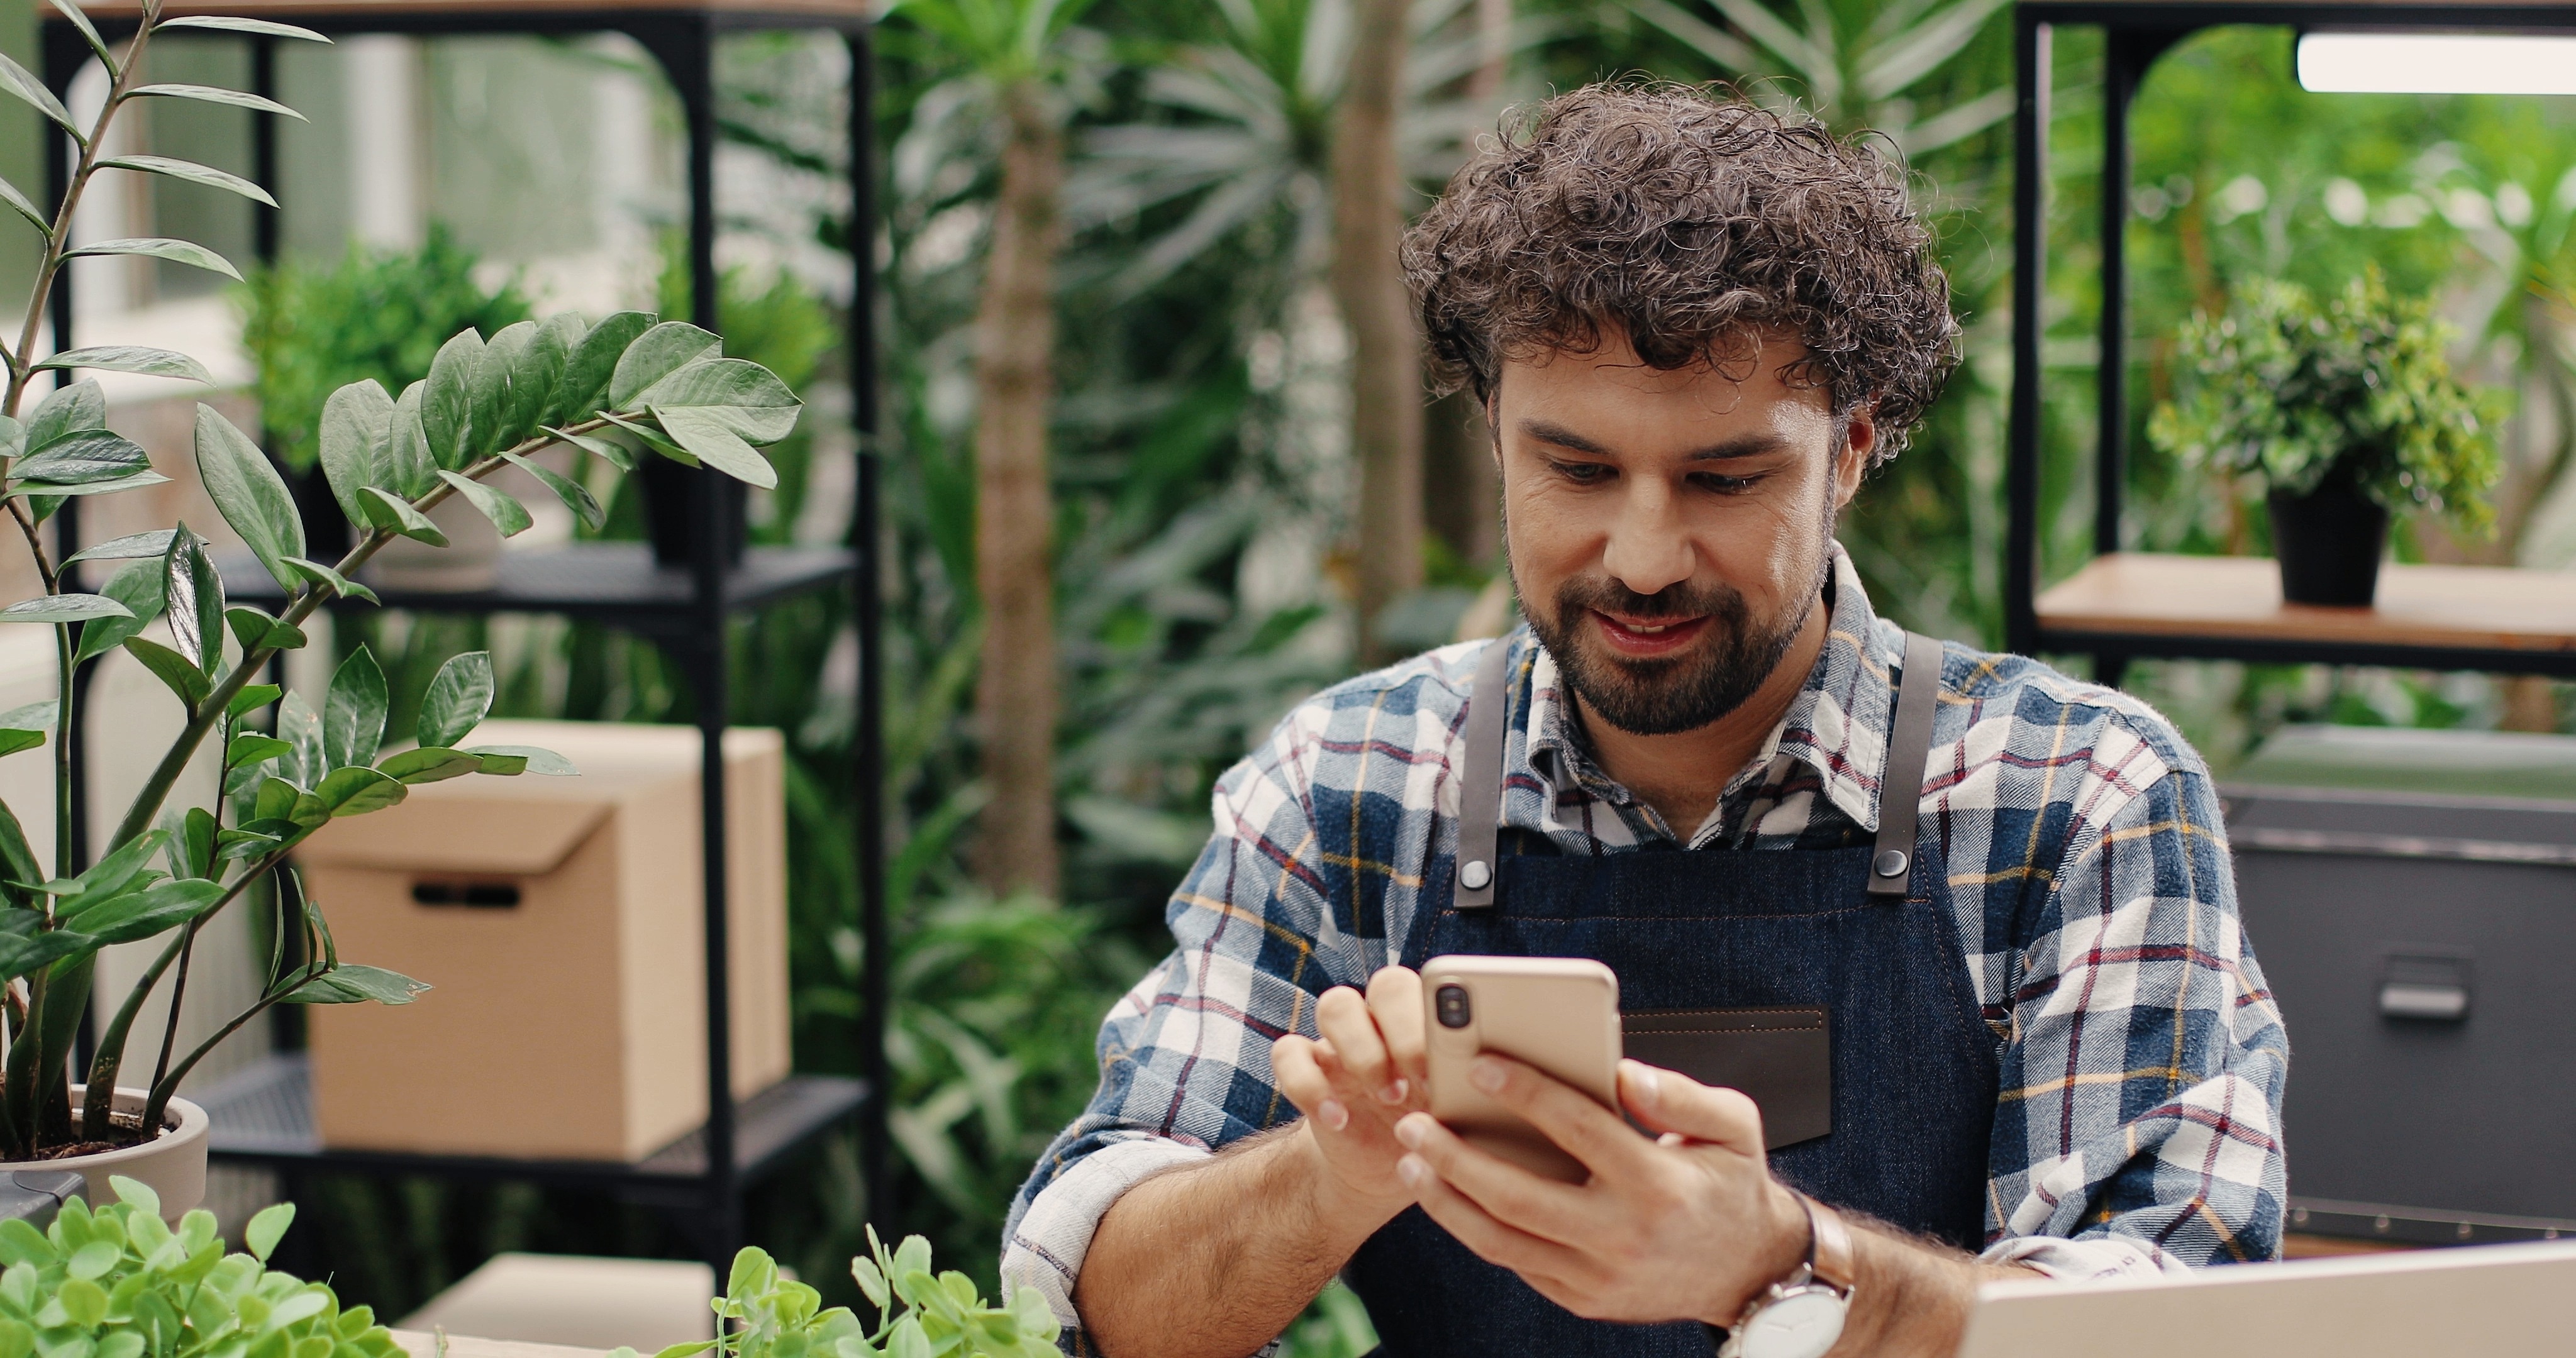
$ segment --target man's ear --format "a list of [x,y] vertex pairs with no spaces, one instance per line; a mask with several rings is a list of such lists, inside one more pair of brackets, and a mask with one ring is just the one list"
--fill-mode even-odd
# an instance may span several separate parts
[[1876,453],[1879,436],[1874,402],[1856,408],[1846,417],[1844,435],[1835,459],[1835,504],[1838,509],[1847,506],[1853,499]]

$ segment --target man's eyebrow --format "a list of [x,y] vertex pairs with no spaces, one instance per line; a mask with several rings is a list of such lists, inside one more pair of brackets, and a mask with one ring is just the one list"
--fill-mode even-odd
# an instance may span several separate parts
[[[1767,455],[1780,451],[1785,441],[1771,433],[1749,433],[1692,451],[1684,455],[1685,461],[1722,461]],[[1591,456],[1608,457],[1615,456],[1611,449],[1566,427],[1545,420],[1525,419],[1520,424],[1520,432],[1530,439]]]

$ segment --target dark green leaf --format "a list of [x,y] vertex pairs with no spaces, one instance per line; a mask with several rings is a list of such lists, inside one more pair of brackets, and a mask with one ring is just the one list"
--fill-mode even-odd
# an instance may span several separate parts
[[331,770],[344,770],[352,766],[372,766],[381,743],[389,702],[386,678],[368,647],[361,645],[339,666],[331,681],[322,713],[323,754]]
[[66,257],[142,256],[165,259],[214,272],[241,282],[242,277],[237,268],[222,256],[206,248],[187,241],[167,238],[121,238],[81,246],[66,252]]
[[543,342],[553,355],[545,386],[531,419],[530,428],[561,422],[564,403],[573,397],[569,380],[572,362],[579,353],[590,330],[588,323],[579,313],[565,312],[545,319],[541,327],[549,337]]
[[181,834],[174,837],[189,869],[187,875],[196,878],[212,878],[219,826],[212,814],[203,808],[191,807],[187,812]]
[[488,776],[512,777],[528,772],[529,760],[525,755],[488,753],[473,754],[479,763],[478,772]]
[[20,447],[28,449],[39,449],[76,430],[104,430],[107,423],[107,406],[103,389],[95,379],[86,379],[57,389],[46,396],[25,420]]
[[558,753],[537,747],[509,745],[465,747],[464,753],[489,756],[521,757],[527,759],[526,772],[550,776],[575,776],[579,772],[567,758]]
[[46,737],[43,732],[0,726],[0,757],[43,746]]
[[429,985],[387,970],[353,964],[344,964],[308,982],[284,999],[288,1003],[327,1004],[374,1002],[393,1005],[410,1003],[419,994],[431,989]]
[[416,785],[449,779],[480,771],[480,758],[453,749],[430,747],[420,747],[389,756],[377,765],[379,771],[407,785]]
[[121,479],[150,468],[149,453],[121,436],[102,429],[71,430],[34,449],[10,468],[13,490],[28,488],[50,490],[58,487]]
[[408,793],[404,784],[370,767],[343,767],[334,770],[317,788],[316,796],[332,816],[353,816],[387,808],[401,802]]
[[411,384],[398,399],[383,456],[394,494],[405,499],[416,499],[436,488],[435,463],[424,428],[422,414],[428,384],[424,381]]
[[304,115],[290,107],[259,95],[217,87],[178,83],[158,83],[137,87],[129,91],[129,97],[168,97],[230,106],[289,117],[310,122]]
[[98,161],[99,167],[162,175],[203,186],[226,190],[273,208],[278,205],[272,195],[255,183],[236,175],[197,163],[154,155],[130,155]]
[[775,468],[755,449],[736,434],[720,416],[704,409],[652,407],[652,413],[666,433],[703,464],[744,483],[766,489],[774,489],[777,483]]
[[591,329],[572,350],[566,366],[561,395],[553,409],[552,422],[559,425],[587,422],[607,400],[611,381],[622,356],[637,339],[653,328],[657,318],[649,313],[630,311],[613,314]]
[[73,120],[69,111],[42,81],[20,64],[0,54],[0,89],[33,106],[78,141],[86,146],[87,138]]
[[660,428],[650,422],[629,418],[609,412],[602,412],[602,417],[624,436],[630,437],[641,448],[655,452],[692,467],[699,465],[695,456],[670,439]]
[[192,381],[212,385],[215,379],[201,363],[185,354],[163,349],[137,346],[102,346],[81,349],[55,355],[34,366],[39,369],[77,370],[82,369],[122,372]]
[[[224,861],[248,861],[264,858],[285,844],[284,835],[243,828],[223,830],[219,833],[215,858]],[[261,823],[283,825],[289,834],[300,832],[304,828],[291,821]]]
[[30,622],[60,624],[99,618],[131,616],[131,610],[113,598],[90,594],[62,594],[37,597],[0,609],[0,622]]
[[174,649],[209,675],[221,666],[225,603],[223,585],[207,553],[205,541],[182,524],[177,525],[166,562],[165,596]]
[[489,340],[474,383],[473,457],[480,457],[514,442],[520,435],[513,417],[519,402],[513,388],[539,330],[534,322],[522,321],[503,328]]
[[263,822],[291,822],[290,817],[299,799],[305,795],[292,781],[276,777],[262,779],[257,790],[252,824],[257,825]]
[[339,596],[381,604],[380,598],[368,587],[346,579],[331,567],[299,557],[285,558],[285,563],[301,580],[336,592]]
[[0,803],[0,871],[5,871],[12,880],[27,882],[40,881],[43,875],[15,815],[4,803]]
[[455,472],[442,470],[438,475],[460,493],[479,511],[492,521],[503,537],[512,536],[532,526],[532,520],[524,506],[511,496]]
[[237,606],[226,610],[226,622],[246,653],[264,647],[280,650],[301,649],[309,640],[301,629],[288,625],[255,608]]
[[747,442],[762,444],[778,442],[794,431],[803,404],[775,374],[757,364],[738,359],[718,358],[695,362],[669,375],[638,396],[633,406],[702,410],[714,416]]
[[138,879],[146,875],[151,857],[160,850],[167,838],[166,831],[156,828],[116,848],[72,881],[78,889],[62,908],[68,910],[124,893],[138,884]]
[[211,694],[211,684],[202,670],[184,654],[144,637],[132,637],[123,642],[124,648],[181,698],[191,713],[195,713]]
[[112,79],[123,69],[109,46],[75,0],[51,0],[53,8],[75,27],[100,59]]
[[370,486],[362,489],[358,496],[365,525],[371,528],[391,532],[442,548],[450,545],[449,540],[430,518],[408,502]]
[[35,507],[37,521],[42,522],[50,516],[65,498],[113,494],[167,483],[171,479],[153,471],[139,471],[126,476],[73,485],[50,483],[25,486],[30,505]]
[[509,368],[509,406],[506,435],[498,447],[508,447],[535,434],[549,414],[553,398],[561,386],[571,343],[578,343],[578,330],[567,341],[565,329],[551,320],[537,330]]
[[506,452],[499,455],[509,463],[528,473],[549,489],[588,529],[597,530],[605,524],[605,512],[586,487],[576,481],[568,479],[520,455]]
[[62,959],[95,949],[100,944],[88,936],[67,930],[58,929],[30,934],[0,933],[0,981],[12,980],[38,971]]
[[622,472],[632,472],[635,466],[633,454],[625,447],[609,439],[593,435],[570,433],[550,426],[546,431],[558,439],[599,457]]
[[198,405],[195,435],[196,460],[203,484],[227,523],[241,536],[281,586],[292,591],[299,579],[285,564],[287,558],[302,556],[306,550],[302,524],[291,494],[275,467],[252,441],[209,405]]
[[292,752],[294,746],[289,742],[257,732],[242,732],[233,737],[226,755],[227,768],[253,764]]
[[346,518],[359,525],[368,522],[357,496],[362,488],[392,485],[392,469],[385,461],[396,410],[395,400],[373,378],[341,386],[327,399],[318,428],[320,461],[332,491]]
[[138,633],[165,609],[166,561],[158,558],[133,561],[110,578],[100,592],[124,605],[130,611],[127,617],[108,617],[85,624],[75,658],[82,661],[107,653]]
[[719,337],[686,322],[665,322],[650,329],[628,346],[616,364],[609,388],[608,408],[623,411],[634,409],[635,399],[656,383],[690,363],[722,352]]
[[4,179],[0,179],[0,201],[16,211],[50,240],[52,235],[52,222],[22,192]]
[[65,565],[86,560],[123,560],[165,557],[175,530],[148,530],[150,531],[123,536],[81,551],[66,559]]
[[490,654],[482,650],[455,655],[442,665],[423,695],[415,733],[419,745],[425,748],[453,747],[477,727],[487,714],[495,694],[494,670]]
[[300,787],[309,787],[330,770],[324,755],[321,716],[300,693],[289,693],[280,705],[275,734],[294,743],[296,747],[295,757],[281,771]]
[[246,714],[275,701],[282,696],[282,690],[276,685],[261,684],[248,686],[235,695],[228,706],[227,719],[237,720]]
[[26,705],[0,713],[0,756],[41,746],[58,723],[58,702],[48,700]]
[[225,892],[222,885],[209,879],[166,880],[136,891],[127,892],[63,917],[65,924],[108,945],[150,937],[189,921],[209,908]]
[[478,433],[474,426],[477,393],[486,345],[478,332],[470,329],[451,338],[436,354],[429,373],[421,411],[422,426],[436,467],[457,469],[471,462]]

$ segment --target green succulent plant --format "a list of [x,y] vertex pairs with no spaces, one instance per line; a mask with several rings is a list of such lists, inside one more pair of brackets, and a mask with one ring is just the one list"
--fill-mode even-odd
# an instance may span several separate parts
[[[847,1307],[821,1308],[818,1290],[782,1275],[770,1255],[755,1246],[742,1249],[733,1260],[726,1295],[712,1300],[723,1337],[664,1348],[653,1358],[688,1358],[712,1352],[723,1358],[1055,1358],[1060,1326],[1041,1296],[1023,1288],[1004,1306],[989,1305],[968,1276],[955,1270],[932,1274],[932,1249],[924,1238],[912,1235],[890,1252],[870,1227],[870,1254],[852,1259],[851,1274],[879,1317],[872,1328]],[[634,1349],[619,1348],[608,1358],[640,1358]]]
[[41,1232],[22,1219],[0,1224],[0,1358],[405,1358],[405,1352],[365,1306],[343,1310],[330,1287],[266,1268],[266,1261],[294,1217],[292,1204],[275,1205],[254,1216],[244,1231],[248,1253],[227,1253],[213,1213],[192,1209],[174,1228],[164,1223],[152,1188],[120,1176],[110,1180],[120,1200],[90,1210],[80,1198],[67,1199],[53,1223]]
[[2148,425],[2154,445],[2198,465],[2253,477],[2272,489],[2302,496],[2340,474],[2391,510],[2430,509],[2469,531],[2483,531],[2493,519],[2486,495],[2502,474],[2494,433],[2504,414],[2501,393],[2471,388],[2456,378],[2443,351],[2455,332],[2434,317],[2429,299],[2393,296],[2375,266],[2323,302],[2296,284],[2261,278],[2242,286],[2225,316],[2196,315],[2179,336],[2178,353],[2186,378],[2183,399],[2159,404]]

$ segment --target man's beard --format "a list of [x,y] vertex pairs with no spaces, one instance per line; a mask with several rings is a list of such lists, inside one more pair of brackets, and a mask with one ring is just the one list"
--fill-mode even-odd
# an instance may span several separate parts
[[[1604,722],[1634,735],[1666,735],[1702,728],[1736,711],[1760,689],[1795,642],[1820,600],[1829,563],[1821,562],[1812,585],[1795,596],[1797,604],[1765,625],[1752,619],[1742,592],[1722,583],[1699,587],[1685,580],[1652,595],[1640,595],[1606,578],[1580,577],[1565,582],[1556,593],[1549,617],[1533,611],[1528,621],[1571,688]],[[1638,660],[1609,655],[1585,626],[1587,612],[1595,609],[1632,619],[1709,617],[1708,634],[1688,652],[1665,658]]]

